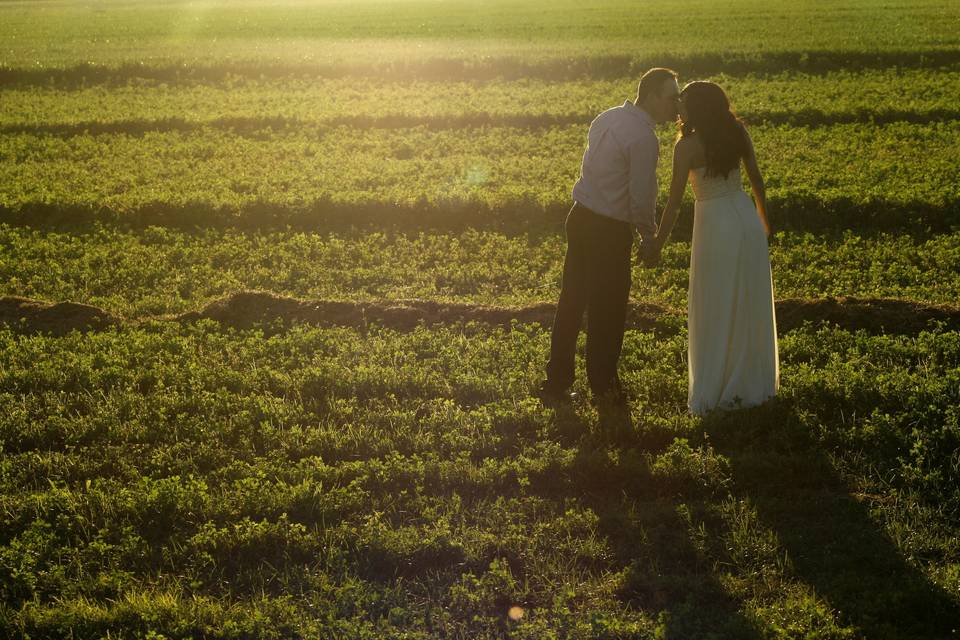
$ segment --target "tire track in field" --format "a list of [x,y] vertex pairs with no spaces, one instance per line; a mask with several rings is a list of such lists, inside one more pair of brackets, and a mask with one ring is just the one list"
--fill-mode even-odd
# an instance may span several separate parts
[[960,66],[960,49],[952,46],[920,51],[871,51],[839,50],[738,53],[651,54],[638,57],[627,55],[602,55],[578,57],[558,57],[526,61],[512,57],[493,57],[481,59],[439,58],[420,60],[400,60],[369,64],[332,63],[296,64],[218,63],[195,65],[172,63],[152,65],[135,62],[110,65],[84,63],[63,67],[28,67],[0,65],[0,86],[65,88],[125,84],[131,80],[149,80],[173,85],[223,82],[232,78],[342,78],[357,77],[388,80],[467,80],[476,81],[521,79],[525,78],[551,80],[612,79],[640,75],[653,66],[664,66],[676,69],[686,77],[717,74],[740,75],[781,72],[786,69],[816,74],[842,70],[856,71],[893,68],[910,69],[955,68]]
[[[139,137],[152,133],[189,133],[212,129],[226,131],[238,136],[260,138],[266,133],[300,134],[309,136],[322,135],[326,130],[342,127],[361,129],[399,129],[422,128],[432,131],[458,130],[485,127],[539,130],[576,125],[588,126],[596,113],[535,114],[475,112],[462,114],[421,115],[405,114],[363,115],[341,115],[311,120],[284,116],[242,116],[215,118],[207,120],[188,120],[180,117],[131,119],[111,121],[85,121],[70,123],[12,123],[0,125],[0,135],[24,135],[68,138],[85,135],[121,135]],[[847,112],[826,112],[814,109],[791,111],[742,111],[737,113],[746,123],[754,125],[783,125],[814,128],[846,124],[862,124],[881,125],[895,123],[923,125],[960,120],[960,109],[937,108],[921,111],[885,109],[875,111],[864,109]]]
[[[493,306],[423,300],[360,302],[297,299],[260,291],[241,291],[209,303],[201,309],[177,315],[124,319],[94,306],[70,302],[53,303],[13,296],[0,298],[0,323],[19,333],[63,335],[72,331],[97,331],[152,320],[191,323],[211,319],[224,326],[241,329],[262,328],[270,331],[283,330],[299,324],[361,328],[379,326],[405,331],[419,327],[474,322],[491,326],[509,327],[514,323],[551,326],[555,308],[551,302],[524,306]],[[779,333],[783,334],[807,323],[835,325],[850,330],[865,330],[872,333],[915,334],[939,324],[951,331],[960,331],[960,308],[899,299],[842,297],[817,299],[785,299],[775,302]],[[655,304],[642,302],[630,304],[626,325],[632,329],[674,333],[683,323],[683,311]]]

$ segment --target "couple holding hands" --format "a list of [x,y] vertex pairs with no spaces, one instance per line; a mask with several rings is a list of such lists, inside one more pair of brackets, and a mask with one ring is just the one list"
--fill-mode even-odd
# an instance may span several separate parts
[[[688,296],[688,409],[699,416],[715,409],[758,405],[777,393],[779,382],[779,367],[764,185],[748,131],[732,112],[724,91],[713,82],[689,82],[681,92],[675,71],[655,67],[641,77],[636,100],[603,112],[591,122],[579,179],[573,189],[574,204],[565,221],[567,245],[560,296],[553,325],[547,376],[537,395],[547,403],[569,401],[575,376],[575,348],[585,310],[587,315],[586,370],[594,399],[621,405],[627,402],[618,374],[630,285],[634,227],[641,237],[639,256],[645,267],[655,267],[676,220],[687,183],[691,183],[695,199]],[[676,121],[681,131],[674,147],[669,197],[656,226],[658,143],[655,125]],[[742,190],[741,165],[749,178],[753,199]]]

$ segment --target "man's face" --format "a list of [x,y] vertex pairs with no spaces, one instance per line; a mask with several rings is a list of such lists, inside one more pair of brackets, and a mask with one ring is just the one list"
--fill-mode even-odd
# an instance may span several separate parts
[[681,102],[680,89],[676,78],[664,83],[660,93],[659,101],[661,108],[661,117],[658,118],[658,122],[672,122],[676,120],[678,115]]

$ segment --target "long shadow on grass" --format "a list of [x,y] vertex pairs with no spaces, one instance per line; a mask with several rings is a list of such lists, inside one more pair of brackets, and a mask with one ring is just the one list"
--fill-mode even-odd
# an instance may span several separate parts
[[684,517],[687,499],[697,506],[705,497],[699,490],[659,481],[651,477],[644,454],[666,450],[676,434],[671,431],[656,429],[638,432],[628,412],[598,410],[596,425],[586,420],[571,408],[557,410],[555,435],[565,444],[578,446],[575,477],[569,478],[566,489],[576,492],[578,499],[599,517],[599,531],[615,555],[615,566],[625,571],[617,595],[626,606],[642,611],[659,621],[661,637],[672,640],[699,638],[754,640],[763,637],[762,630],[740,611],[740,603],[724,589],[713,569],[713,562],[692,541],[689,520]]
[[817,445],[796,419],[787,401],[775,402],[756,409],[723,413],[707,417],[702,424],[719,452],[731,460],[732,491],[755,507],[762,525],[774,530],[788,558],[793,576],[811,587],[836,613],[841,623],[855,627],[867,638],[957,638],[960,604],[908,562],[893,541],[882,531],[866,506],[855,498],[822,447]]
[[[828,632],[831,618],[870,639],[957,638],[960,604],[908,561],[862,503],[855,498],[826,451],[797,420],[788,402],[775,402],[757,409],[718,414],[703,420],[703,434],[690,433],[692,439],[706,436],[717,452],[729,460],[729,482],[720,493],[730,492],[726,500],[711,488],[653,477],[646,461],[667,450],[676,434],[667,430],[639,430],[631,423],[612,424],[601,416],[596,426],[573,410],[558,411],[555,434],[565,445],[578,445],[577,472],[563,484],[599,516],[599,530],[615,554],[616,567],[626,569],[619,595],[625,603],[660,619],[667,638],[761,638],[761,622],[742,613],[741,603],[720,580],[717,561],[726,564],[730,551],[724,548],[730,522],[717,522],[709,512],[722,502],[742,504],[755,511],[757,532],[773,532],[777,558],[785,558],[784,567],[769,567],[783,574],[770,585],[762,578],[750,578],[750,591],[767,590],[759,598],[785,598],[784,588],[797,588],[794,615],[803,617],[824,603],[832,613],[809,621],[813,631]],[[697,524],[705,514],[711,534],[721,527],[721,538],[697,540]],[[748,545],[764,542],[752,534]]]

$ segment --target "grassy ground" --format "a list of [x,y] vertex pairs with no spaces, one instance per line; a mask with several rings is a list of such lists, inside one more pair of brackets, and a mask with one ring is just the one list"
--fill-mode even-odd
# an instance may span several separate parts
[[[477,325],[399,332],[381,329],[299,329],[278,333],[230,332],[208,322],[193,326],[159,325],[58,338],[4,336],[0,388],[7,410],[2,420],[5,592],[7,628],[45,637],[71,627],[79,636],[154,628],[173,634],[308,633],[345,627],[370,635],[409,632],[577,636],[685,637],[713,632],[734,637],[774,637],[816,633],[824,637],[947,637],[960,585],[955,558],[956,470],[943,465],[957,447],[958,336],[936,331],[898,337],[826,329],[797,331],[782,337],[784,394],[768,407],[700,420],[684,416],[684,333],[627,333],[626,385],[636,398],[632,415],[602,419],[587,403],[555,412],[528,398],[549,336],[544,329],[493,330]],[[530,612],[516,625],[505,616],[512,604]]]
[[586,2],[562,0],[546,6],[535,2],[435,2],[422,0],[341,2],[231,3],[189,3],[114,2],[92,7],[67,0],[39,4],[12,2],[3,7],[6,63],[13,68],[69,68],[86,63],[116,66],[127,64],[164,65],[184,61],[199,67],[248,63],[311,68],[351,67],[393,69],[435,61],[496,62],[594,58],[598,64],[655,56],[683,59],[756,65],[758,58],[776,62],[778,53],[803,65],[813,55],[842,64],[873,59],[906,61],[924,53],[936,60],[956,62],[958,9],[938,0],[917,0],[878,9],[871,0],[817,1],[796,5],[747,0],[722,5],[708,0],[650,1],[640,13],[635,7],[613,0]]
[[[178,84],[142,78],[124,82],[92,81],[81,87],[61,83],[42,86],[12,86],[4,92],[5,103],[0,122],[7,132],[97,130],[134,132],[162,128],[166,119],[174,125],[199,127],[207,123],[251,129],[289,122],[299,126],[342,122],[381,128],[402,126],[405,122],[445,128],[466,123],[527,123],[543,126],[566,122],[586,125],[601,110],[620,103],[635,93],[637,78],[631,75],[608,79],[545,80],[536,78],[472,80],[464,78],[441,81],[386,81],[354,76],[337,78],[292,77],[255,79],[237,75],[215,83],[186,78]],[[960,90],[960,74],[955,70],[895,68],[854,72],[847,70],[823,73],[719,74],[705,77],[722,85],[730,95],[739,114],[753,124],[802,123],[814,125],[891,120],[936,121],[956,112],[953,96]],[[687,69],[683,69],[682,82],[697,76]]]
[[[212,300],[242,289],[259,289],[286,296],[354,301],[418,299],[493,305],[525,305],[557,301],[564,246],[557,229],[548,226],[539,232],[511,235],[497,231],[466,230],[460,233],[418,232],[258,232],[212,229],[194,232],[157,227],[127,230],[101,225],[79,230],[40,230],[0,225],[0,241],[7,249],[0,257],[0,293],[50,300],[70,300],[100,306],[113,313],[132,318],[196,310]],[[771,239],[771,259],[778,298],[815,298],[825,296],[887,297],[950,305],[960,298],[960,234],[846,233],[779,232]],[[686,305],[690,232],[666,246],[661,266],[653,271],[634,264],[632,299],[685,309]]]
[[[960,636],[960,345],[957,126],[960,12],[953,2],[916,0],[880,7],[874,2],[660,2],[495,2],[79,3],[0,2],[0,295],[93,304],[99,309],[0,297],[0,583],[0,636],[40,638],[793,638],[942,639]],[[622,414],[581,401],[550,409],[529,397],[542,375],[563,250],[562,225],[591,117],[633,95],[639,73],[652,64],[675,65],[685,80],[707,76],[723,84],[753,132],[770,195],[782,374],[781,394],[766,406],[696,419],[686,414],[686,282],[691,214],[689,203],[658,270],[635,269],[622,371],[633,404]],[[663,189],[674,129],[661,129]]]
[[[240,133],[211,128],[130,133],[10,133],[0,143],[0,213],[9,221],[32,224],[97,219],[125,222],[189,225],[292,225],[316,229],[331,225],[374,223],[380,227],[529,225],[551,220],[559,225],[570,204],[570,185],[575,181],[583,149],[585,124],[540,128],[477,126],[432,131],[425,127],[381,129],[287,127]],[[960,135],[957,123],[838,124],[826,127],[753,126],[757,153],[763,155],[774,224],[805,230],[852,227],[949,228],[956,226],[959,196],[955,163]],[[661,187],[667,188],[669,164],[665,159],[660,168]],[[673,131],[664,130],[664,156],[668,157]]]

